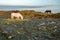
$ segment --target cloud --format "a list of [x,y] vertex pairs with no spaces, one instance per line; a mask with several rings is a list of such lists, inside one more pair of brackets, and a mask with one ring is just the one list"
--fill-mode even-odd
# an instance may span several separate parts
[[0,0],[0,5],[45,5],[52,4],[50,5],[55,4],[59,4],[60,2],[60,0]]
[[1,0],[0,3],[2,5],[26,5],[31,4],[31,0]]

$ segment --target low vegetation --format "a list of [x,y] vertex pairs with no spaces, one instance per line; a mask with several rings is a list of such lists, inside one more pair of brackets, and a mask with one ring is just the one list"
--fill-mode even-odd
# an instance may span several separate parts
[[[0,40],[60,40],[60,20],[58,14],[60,15],[59,13],[58,14],[48,14],[47,13],[46,14],[41,12],[30,11],[30,12],[29,11],[26,12],[26,11],[21,11],[22,15],[24,16],[24,20],[16,20],[16,19],[14,19],[12,20],[12,19],[10,19],[10,11],[7,11],[7,12],[6,11],[4,12],[1,11],[0,13],[1,13],[1,16],[0,16]],[[53,15],[55,15],[54,17]],[[48,16],[48,15],[50,15]],[[28,12],[28,13],[27,13]],[[30,12],[31,12],[31,13]],[[6,14],[5,14],[6,13]],[[8,19],[7,18],[8,18]],[[42,19],[41,19],[42,18]]]
[[[19,12],[24,16],[25,20],[26,18],[30,19],[35,18],[39,19],[44,18],[60,18],[60,13],[49,13],[51,14],[41,12],[37,12],[33,10],[24,10]],[[10,17],[10,15],[12,11],[0,11],[0,16],[8,16],[9,19]]]

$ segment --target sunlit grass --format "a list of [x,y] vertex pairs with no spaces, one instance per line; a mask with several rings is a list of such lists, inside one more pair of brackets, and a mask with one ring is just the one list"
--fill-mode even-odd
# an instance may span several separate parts
[[22,19],[24,20],[18,19],[4,19],[1,21],[8,22],[13,22],[11,23],[18,22],[29,21],[29,19]]

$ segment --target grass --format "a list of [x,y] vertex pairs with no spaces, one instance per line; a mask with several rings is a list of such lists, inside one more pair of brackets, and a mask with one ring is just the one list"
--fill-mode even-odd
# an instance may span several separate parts
[[[24,17],[25,18],[30,18],[28,19],[32,18],[36,18],[38,19],[45,18],[60,18],[60,13],[49,13],[51,14],[41,12],[37,12],[33,10],[25,10],[23,11],[19,11]],[[8,16],[8,18],[10,18],[11,12],[13,11],[0,11],[0,16]]]
[[3,19],[4,22],[8,22],[15,23],[13,22],[17,23],[16,22],[28,21],[30,20],[26,19],[22,19],[24,20],[18,19]]

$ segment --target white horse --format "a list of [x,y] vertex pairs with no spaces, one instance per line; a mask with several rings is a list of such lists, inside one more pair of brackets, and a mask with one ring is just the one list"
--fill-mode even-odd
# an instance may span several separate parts
[[11,13],[11,19],[15,19],[13,18],[16,17],[16,19],[20,19],[20,17],[23,21],[23,17],[19,12],[15,13],[13,13],[15,12]]

